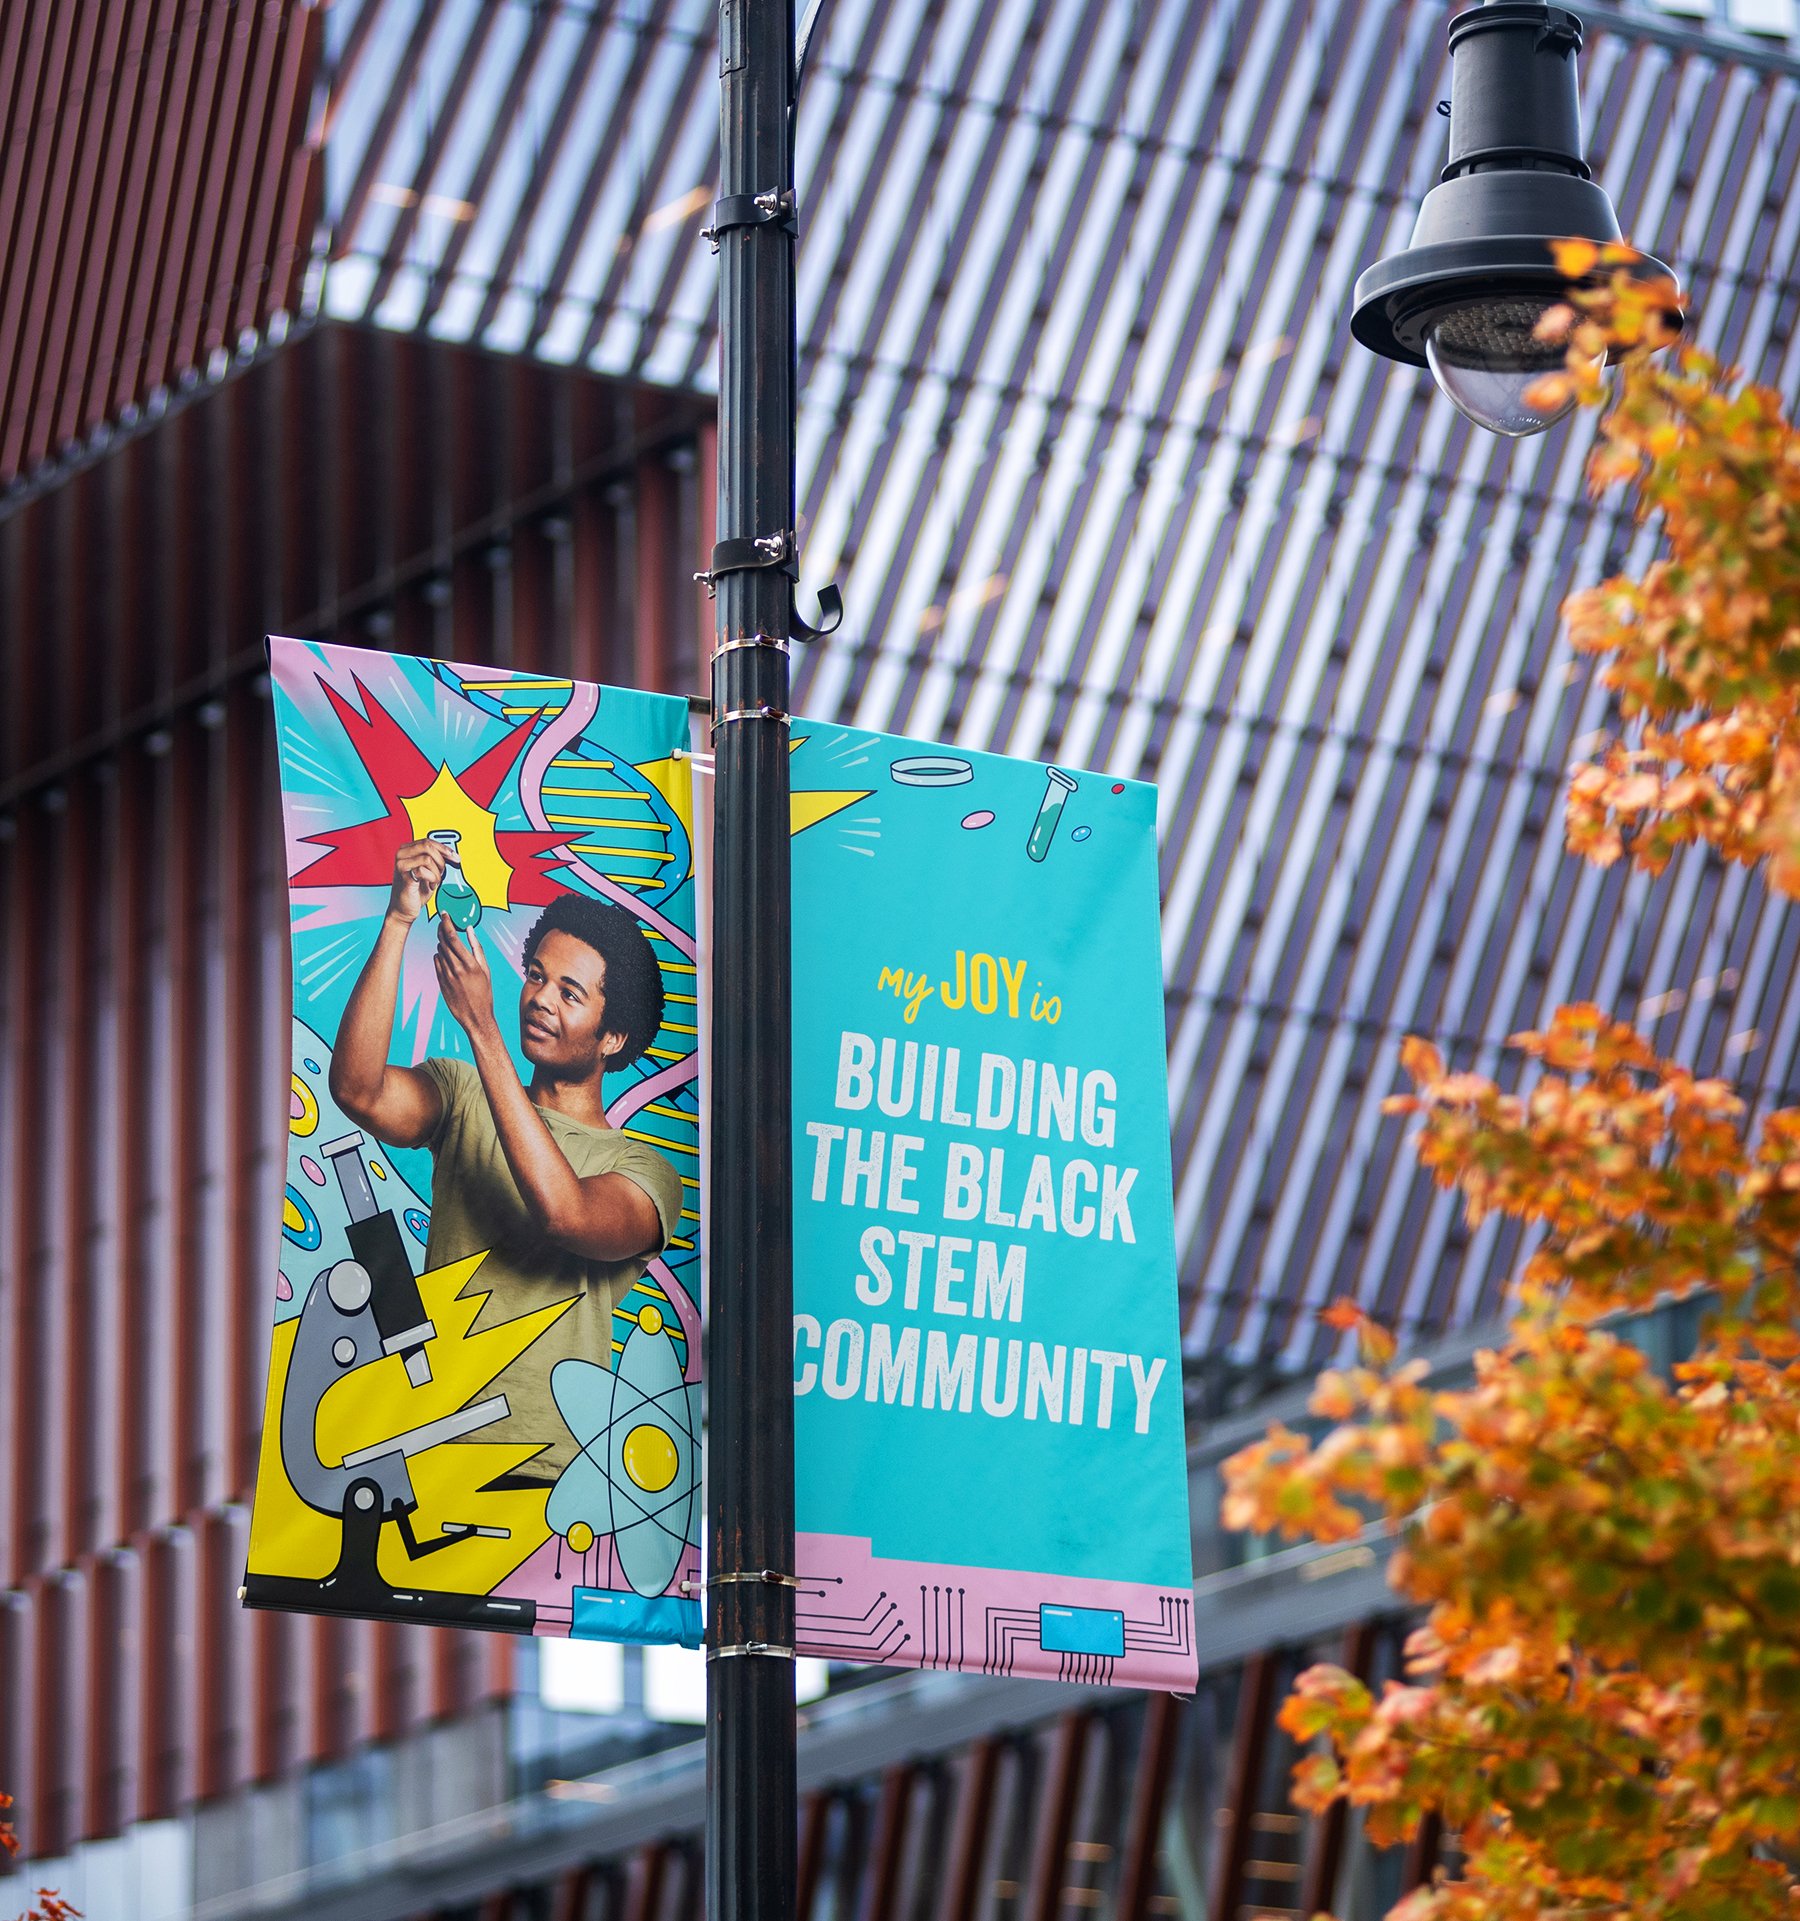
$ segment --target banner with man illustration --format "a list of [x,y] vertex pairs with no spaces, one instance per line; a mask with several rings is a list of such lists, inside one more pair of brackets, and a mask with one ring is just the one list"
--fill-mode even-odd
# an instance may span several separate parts
[[267,1404],[245,1593],[252,1605],[614,1639],[699,1644],[698,1003],[687,703],[562,679],[280,639],[269,647],[282,785],[294,979],[289,1147]]
[[796,1450],[800,1651],[829,1658],[1184,1689],[1196,1676],[1159,933],[1155,788],[1139,783],[795,720],[793,856]]

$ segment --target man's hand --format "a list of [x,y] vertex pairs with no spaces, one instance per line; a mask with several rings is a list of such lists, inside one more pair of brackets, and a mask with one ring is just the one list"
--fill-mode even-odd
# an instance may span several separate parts
[[409,925],[417,919],[443,878],[447,863],[443,848],[427,838],[406,843],[397,851],[388,912],[390,918]]
[[446,914],[439,919],[438,944],[434,959],[443,999],[453,1015],[473,1041],[494,1027],[492,980],[478,942],[464,939]]

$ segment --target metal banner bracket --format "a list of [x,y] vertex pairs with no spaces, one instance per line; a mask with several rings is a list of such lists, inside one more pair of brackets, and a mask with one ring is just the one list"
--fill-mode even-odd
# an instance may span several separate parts
[[[732,572],[778,570],[797,583],[798,571],[797,541],[792,531],[784,530],[769,535],[721,540],[712,549],[710,566],[692,575],[695,581],[705,587],[709,597],[716,597],[719,579]],[[818,624],[807,621],[789,600],[794,639],[818,640],[837,631],[843,620],[842,593],[834,583],[818,590],[820,617]]]
[[792,188],[782,188],[754,194],[739,194],[722,197],[715,202],[712,225],[701,229],[701,235],[717,254],[722,234],[732,229],[776,225],[791,235],[797,235],[797,196]]

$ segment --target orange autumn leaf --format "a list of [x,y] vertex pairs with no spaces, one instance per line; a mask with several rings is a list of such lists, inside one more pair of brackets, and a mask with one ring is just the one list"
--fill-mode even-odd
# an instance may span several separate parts
[[1415,1036],[1407,1036],[1400,1045],[1400,1065],[1415,1082],[1428,1082],[1441,1076],[1444,1070],[1442,1056],[1429,1041]]
[[1580,239],[1561,239],[1552,244],[1552,252],[1558,272],[1571,281],[1579,281],[1591,272],[1599,258],[1599,249],[1593,242]]

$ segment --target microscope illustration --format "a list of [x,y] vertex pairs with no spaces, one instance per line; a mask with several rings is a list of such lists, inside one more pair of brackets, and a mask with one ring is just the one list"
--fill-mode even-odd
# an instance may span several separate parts
[[475,1535],[506,1539],[510,1530],[451,1521],[435,1537],[420,1541],[411,1522],[418,1503],[408,1465],[409,1457],[487,1426],[509,1414],[508,1398],[500,1393],[346,1454],[339,1465],[325,1465],[318,1452],[317,1415],[325,1394],[347,1374],[397,1354],[413,1388],[427,1387],[432,1379],[429,1346],[435,1336],[393,1212],[379,1208],[363,1158],[364,1135],[356,1130],[321,1145],[317,1153],[331,1165],[347,1210],[350,1255],[315,1276],[299,1317],[281,1403],[280,1443],[283,1466],[296,1494],[311,1508],[342,1519],[341,1549],[336,1569],[321,1580],[251,1573],[246,1596],[256,1605],[392,1615],[416,1612],[419,1618],[528,1631],[535,1625],[535,1604],[528,1600],[395,1589],[379,1572],[378,1549],[383,1525],[393,1523],[410,1560],[420,1560]]

